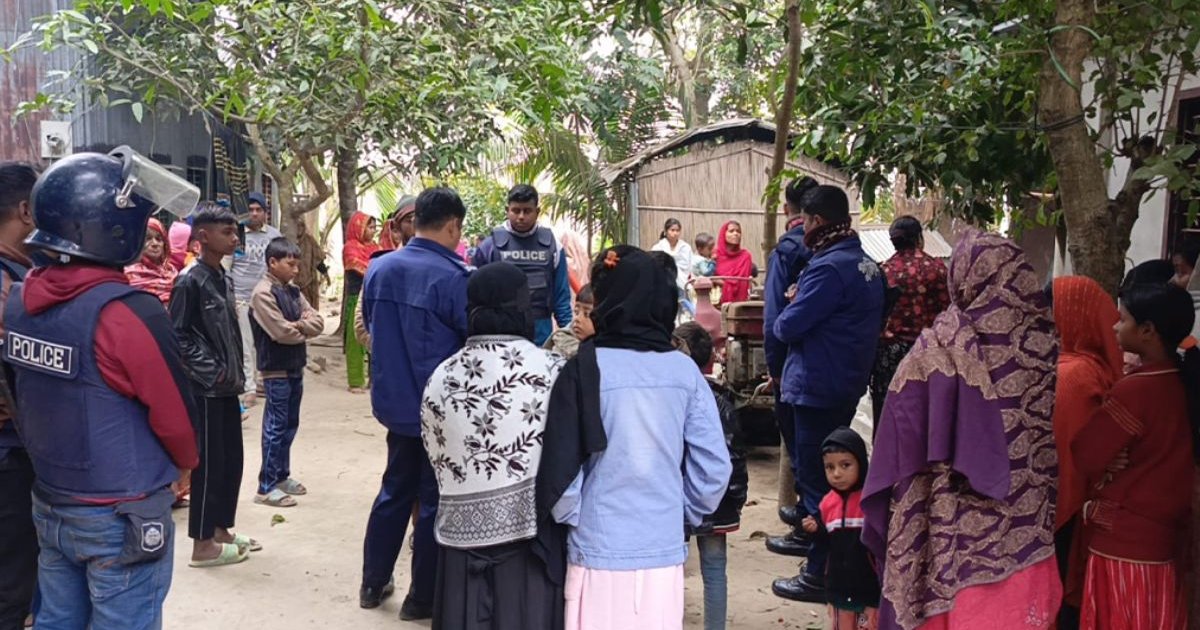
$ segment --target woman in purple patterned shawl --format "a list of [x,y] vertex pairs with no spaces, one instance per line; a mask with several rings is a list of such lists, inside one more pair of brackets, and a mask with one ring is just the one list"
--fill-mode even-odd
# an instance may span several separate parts
[[1058,346],[1051,313],[1037,277],[1020,248],[1003,237],[969,230],[956,245],[948,268],[952,305],[922,335],[899,367],[887,397],[861,502],[867,517],[862,539],[882,569],[880,628],[962,629],[967,628],[1047,628],[1055,618],[1062,594],[1054,558],[1053,534],[1057,461],[1052,424]]

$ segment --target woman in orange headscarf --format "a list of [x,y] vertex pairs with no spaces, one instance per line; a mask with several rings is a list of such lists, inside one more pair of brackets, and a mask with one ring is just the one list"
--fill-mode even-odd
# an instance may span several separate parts
[[157,219],[149,218],[142,256],[138,261],[125,267],[125,273],[131,286],[148,292],[156,296],[165,306],[169,300],[174,281],[178,273],[171,261],[171,253],[169,249],[167,231]]
[[1072,439],[1102,405],[1108,392],[1122,374],[1122,356],[1113,327],[1120,317],[1114,300],[1099,284],[1089,278],[1075,276],[1056,279],[1053,284],[1053,310],[1060,339],[1060,349],[1053,425],[1059,460],[1059,481],[1056,520],[1056,551],[1064,583],[1064,602],[1058,627],[1076,627],[1086,558],[1084,546],[1078,540],[1080,530],[1076,521],[1085,500],[1088,481],[1075,468],[1070,446]]
[[374,240],[378,224],[375,218],[360,212],[355,212],[350,219],[346,231],[346,241],[343,248],[343,263],[346,276],[346,292],[343,308],[344,351],[346,356],[348,386],[351,393],[363,393],[365,384],[365,349],[359,342],[354,332],[354,315],[371,255],[381,248]]

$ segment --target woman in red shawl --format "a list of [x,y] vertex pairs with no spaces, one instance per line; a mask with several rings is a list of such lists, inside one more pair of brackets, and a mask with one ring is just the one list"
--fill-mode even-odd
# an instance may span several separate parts
[[[742,247],[742,227],[737,221],[728,221],[721,226],[718,236],[716,247],[716,276],[730,278],[751,278],[754,274],[754,265],[750,252]],[[750,281],[724,279],[719,304],[725,304],[747,300],[749,296]]]
[[1060,352],[1057,370],[1057,384],[1053,420],[1059,470],[1058,500],[1055,523],[1057,556],[1064,583],[1064,606],[1060,614],[1060,627],[1078,627],[1078,613],[1086,558],[1084,549],[1076,540],[1080,532],[1077,517],[1087,495],[1087,481],[1076,469],[1070,446],[1075,436],[1101,406],[1113,385],[1122,375],[1123,357],[1112,327],[1120,317],[1112,297],[1095,281],[1084,277],[1062,277],[1053,282],[1053,311],[1060,339]]
[[350,219],[346,232],[346,241],[343,248],[343,262],[346,280],[342,327],[344,335],[344,349],[346,357],[348,386],[351,393],[363,393],[365,385],[365,349],[359,342],[354,332],[354,315],[371,255],[381,248],[374,240],[378,225],[375,218],[360,212],[355,212]]
[[[399,203],[397,212],[389,219],[385,221],[380,240],[380,247],[370,258],[377,258],[389,252],[403,248],[415,235],[414,219],[416,198],[412,196],[406,196]],[[362,315],[362,304],[360,300],[355,308],[353,317],[355,337],[361,345],[369,351],[371,346],[370,336],[365,327]]]
[[165,306],[169,301],[173,284],[178,272],[171,262],[167,244],[167,232],[159,220],[150,217],[141,259],[136,263],[126,266],[125,273],[131,286],[148,292],[156,296]]

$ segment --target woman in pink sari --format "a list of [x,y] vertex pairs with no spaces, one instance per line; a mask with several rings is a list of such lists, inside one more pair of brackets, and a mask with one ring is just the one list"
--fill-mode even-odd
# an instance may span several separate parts
[[[754,274],[754,264],[750,252],[742,247],[742,229],[740,223],[731,220],[722,225],[718,235],[716,247],[716,276],[750,279]],[[747,300],[749,297],[750,281],[734,280],[724,279],[721,289],[720,305]]]
[[149,218],[142,258],[124,269],[131,286],[148,292],[158,297],[164,306],[169,302],[172,288],[178,272],[171,261],[167,244],[167,231],[157,219]]

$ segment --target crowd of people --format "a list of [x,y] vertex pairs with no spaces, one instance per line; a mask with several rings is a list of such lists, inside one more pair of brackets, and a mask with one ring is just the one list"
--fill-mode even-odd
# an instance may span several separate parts
[[[924,253],[922,225],[902,216],[890,228],[895,255],[880,266],[864,253],[844,190],[800,177],[785,188],[787,228],[765,266],[763,343],[779,429],[795,482],[795,503],[778,509],[790,532],[767,540],[768,550],[805,558],[798,574],[772,583],[779,597],[825,605],[832,629],[995,628],[1184,629],[1188,616],[1200,399],[1200,354],[1195,341],[1194,248],[1132,268],[1115,300],[1093,279],[1062,276],[1046,287],[1013,241],[972,229],[960,234],[948,265]],[[693,537],[700,557],[706,630],[726,627],[728,534],[738,529],[749,483],[732,392],[707,375],[716,356],[713,335],[698,322],[679,323],[696,277],[721,282],[721,303],[745,301],[758,271],[734,220],[688,244],[674,219],[651,252],[629,245],[606,246],[591,263],[588,284],[571,293],[564,248],[540,219],[538,191],[520,184],[508,194],[506,221],[469,252],[463,243],[466,206],[453,189],[435,187],[403,200],[386,222],[356,213],[346,225],[344,326],[349,388],[370,393],[373,414],[386,429],[387,461],[366,527],[359,605],[372,609],[395,592],[394,569],[412,524],[412,565],[399,617],[432,620],[436,630],[681,629],[684,604],[683,566]],[[192,568],[244,563],[262,544],[234,528],[243,466],[242,411],[265,397],[256,503],[292,508],[308,491],[291,473],[291,447],[299,429],[308,341],[325,330],[313,289],[324,270],[305,229],[294,243],[268,225],[268,200],[252,194],[244,223],[222,204],[197,204],[199,191],[165,171],[127,151],[66,157],[42,173],[27,164],[0,163],[0,285],[8,376],[0,402],[0,628],[19,627],[32,607],[38,628],[158,628],[173,569],[173,507],[187,496]],[[874,407],[873,435],[864,437],[849,426],[865,393]],[[160,208],[184,216],[168,229],[149,216]]]

